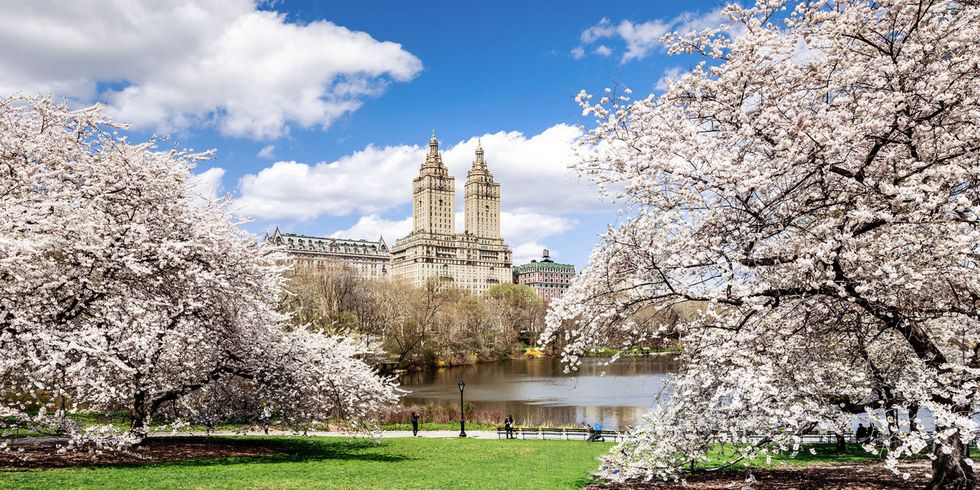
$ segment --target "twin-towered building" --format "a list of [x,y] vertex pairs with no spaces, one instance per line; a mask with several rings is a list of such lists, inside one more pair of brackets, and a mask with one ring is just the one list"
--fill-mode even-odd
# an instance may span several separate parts
[[433,134],[420,174],[413,182],[413,232],[396,242],[392,249],[392,273],[420,287],[431,279],[453,282],[456,286],[474,293],[481,293],[494,285],[511,282],[511,251],[500,237],[500,185],[495,182],[486,162],[483,149],[479,144],[464,186],[464,233],[457,233],[455,227],[455,178],[450,176],[439,151],[438,142]]
[[419,287],[431,279],[449,282],[462,289],[479,294],[497,284],[512,282],[512,252],[500,237],[500,185],[495,182],[485,159],[484,151],[479,143],[464,186],[464,231],[457,234],[455,223],[455,181],[442,160],[437,139],[433,134],[418,177],[413,180],[413,231],[407,236],[398,240],[390,250],[382,237],[377,241],[335,239],[282,233],[278,228],[267,239],[285,247],[292,262],[322,268],[350,265],[361,276],[371,278],[400,277]]

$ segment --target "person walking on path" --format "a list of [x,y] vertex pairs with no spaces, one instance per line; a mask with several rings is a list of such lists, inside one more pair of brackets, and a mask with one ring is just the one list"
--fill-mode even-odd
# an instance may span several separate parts
[[412,427],[413,437],[418,436],[419,426],[419,422],[420,418],[418,414],[413,411],[410,418]]
[[506,434],[506,439],[514,439],[513,430],[513,419],[512,415],[509,415],[505,418],[504,423]]

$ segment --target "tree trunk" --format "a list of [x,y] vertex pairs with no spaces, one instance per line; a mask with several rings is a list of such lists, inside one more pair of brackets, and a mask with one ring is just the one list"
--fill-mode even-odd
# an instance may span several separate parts
[[894,408],[887,409],[886,414],[888,425],[888,445],[889,449],[894,449],[898,447],[901,441],[899,435],[901,429],[899,421],[899,416],[898,409]]
[[131,424],[130,433],[137,438],[136,446],[143,443],[148,433],[147,424],[148,415],[146,412],[146,396],[144,392],[138,391],[134,396],[133,405],[130,410]]
[[959,431],[953,433],[945,442],[947,447],[951,449],[950,454],[945,454],[940,445],[938,440],[941,436],[941,428],[937,427],[937,441],[934,445],[934,452],[935,458],[932,464],[933,476],[926,488],[930,490],[945,490],[949,489],[962,490],[972,490],[975,486],[975,477],[971,466],[965,461],[968,456],[969,448],[961,441]]

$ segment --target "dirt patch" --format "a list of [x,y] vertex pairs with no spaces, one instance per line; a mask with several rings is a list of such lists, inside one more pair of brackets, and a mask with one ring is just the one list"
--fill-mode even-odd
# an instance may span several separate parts
[[118,464],[138,464],[159,462],[232,457],[264,456],[278,453],[277,447],[264,441],[237,440],[222,438],[215,439],[195,438],[168,438],[150,438],[142,446],[128,451],[116,452],[96,451],[96,449],[59,452],[60,444],[52,442],[47,442],[16,447],[7,451],[0,451],[0,468],[19,468],[23,469]]
[[806,466],[784,466],[773,469],[757,469],[750,472],[744,471],[726,473],[698,474],[689,476],[686,486],[675,484],[657,484],[593,485],[591,489],[681,489],[714,490],[748,489],[759,490],[767,489],[790,490],[845,489],[852,490],[923,488],[931,478],[931,466],[929,460],[918,460],[899,465],[900,470],[911,475],[907,480],[890,472],[880,463],[811,464]]

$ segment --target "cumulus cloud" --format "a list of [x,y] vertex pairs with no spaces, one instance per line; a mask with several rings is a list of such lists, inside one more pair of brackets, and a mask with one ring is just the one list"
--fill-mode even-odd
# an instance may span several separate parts
[[518,131],[498,132],[470,138],[455,145],[444,153],[444,159],[451,173],[457,177],[457,196],[462,199],[462,187],[466,173],[470,168],[478,141],[482,141],[486,159],[496,181],[501,184],[502,204],[504,210],[529,211],[550,214],[557,212],[591,211],[604,205],[597,199],[594,187],[582,181],[567,166],[576,159],[576,142],[582,135],[582,130],[578,127],[565,124],[557,124],[536,135],[529,137]]
[[364,32],[353,31],[325,20],[303,24],[289,22],[283,14],[258,9],[252,0],[221,0],[197,3],[178,1],[134,0],[57,2],[52,0],[26,2],[5,2],[0,34],[0,94],[50,92],[85,102],[104,100],[117,120],[141,127],[171,130],[197,125],[215,125],[223,134],[263,139],[280,137],[293,125],[302,127],[329,126],[335,119],[359,107],[364,98],[379,94],[390,81],[405,82],[422,70],[421,61],[396,43],[379,41]]
[[275,146],[270,144],[265,146],[258,152],[257,157],[265,159],[272,159],[274,156]]
[[[513,247],[513,264],[520,264],[528,262],[532,259],[540,259],[542,249],[549,248],[546,239],[558,237],[566,232],[571,231],[576,224],[574,220],[561,216],[532,213],[511,213],[501,212],[502,237]],[[557,256],[560,254],[552,248],[552,255]]]
[[218,167],[214,167],[199,173],[192,175],[188,182],[190,192],[196,203],[215,200],[222,188],[222,179],[225,173],[225,169]]
[[666,90],[671,82],[677,81],[686,72],[683,68],[676,66],[666,68],[663,74],[656,83],[655,88],[659,90]]
[[[255,174],[247,174],[240,179],[238,206],[243,213],[257,218],[305,221],[324,215],[342,216],[354,213],[373,214],[409,201],[411,197],[411,182],[424,156],[424,150],[417,146],[401,146],[378,148],[370,145],[364,149],[331,162],[321,162],[313,165],[294,161],[279,161]],[[398,188],[405,188],[405,192],[398,192]]]
[[610,22],[608,18],[602,18],[598,23],[584,30],[580,37],[581,42],[585,44],[589,44],[601,39],[610,37],[615,34],[616,29]]
[[570,53],[573,59],[574,59],[578,60],[583,58],[585,54],[585,49],[582,47],[577,47],[572,49]]
[[[334,161],[311,164],[292,161],[280,161],[254,174],[247,174],[240,180],[238,205],[243,213],[262,219],[310,220],[323,215],[376,214],[411,201],[411,182],[417,175],[427,149],[420,145],[387,146],[382,148],[370,146]],[[530,137],[516,131],[491,133],[473,137],[450,146],[443,145],[443,159],[456,181],[457,209],[462,210],[463,190],[466,174],[472,163],[478,138],[482,141],[489,167],[501,187],[503,211],[548,214],[605,209],[592,186],[580,180],[568,167],[575,157],[575,142],[582,134],[579,128],[564,124],[559,124]]]
[[[562,216],[520,212],[501,212],[501,236],[514,250],[514,264],[525,263],[532,258],[540,258],[541,250],[548,247],[543,240],[559,236],[573,228],[576,221]],[[406,236],[411,232],[413,224],[411,215],[401,219],[385,219],[376,214],[360,216],[357,222],[348,228],[334,232],[330,236],[336,238],[376,240],[382,235],[391,247],[398,238]],[[464,219],[463,214],[460,210],[455,217],[457,232],[464,231]]]
[[667,23],[657,20],[636,24],[627,20],[623,20],[619,25],[617,29],[617,33],[622,40],[626,43],[626,51],[623,55],[621,61],[625,63],[629,61],[646,57],[650,50],[659,46],[659,40],[662,36],[670,31],[672,24]]
[[[538,260],[542,259],[542,250],[549,247],[537,242],[524,242],[512,248],[513,254],[513,264],[516,265],[528,263],[531,259]],[[553,259],[557,257],[557,254],[553,251],[549,249],[549,251],[554,256]]]
[[362,216],[355,224],[348,228],[334,232],[330,236],[334,238],[360,239],[369,240],[376,240],[380,237],[384,237],[389,246],[393,245],[396,239],[406,236],[411,232],[413,225],[411,216],[398,220],[390,220],[382,218],[374,213],[370,215]]
[[507,240],[515,243],[521,241],[537,241],[550,237],[560,235],[572,229],[576,223],[571,219],[560,216],[526,212],[511,213],[507,212],[501,212],[501,234]]
[[[659,47],[659,41],[666,33],[696,31],[718,26],[723,23],[725,19],[722,8],[705,13],[685,12],[671,19],[656,19],[638,23],[626,19],[614,24],[607,18],[603,18],[597,23],[585,29],[580,36],[580,48],[583,57],[585,52],[584,46],[606,39],[617,39],[623,43],[625,48],[621,58],[622,63],[645,58],[653,50]],[[603,43],[593,51],[602,56],[609,56],[613,49]]]

